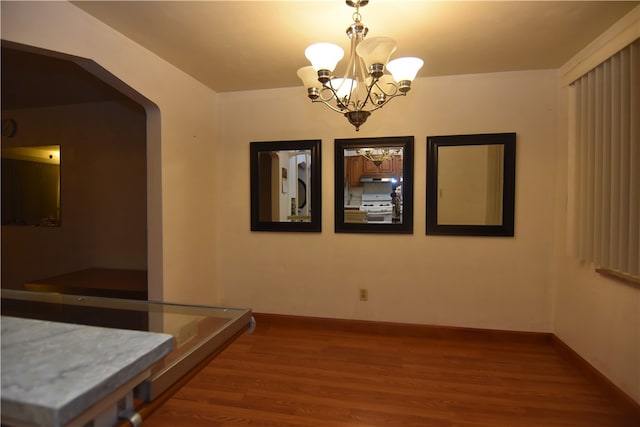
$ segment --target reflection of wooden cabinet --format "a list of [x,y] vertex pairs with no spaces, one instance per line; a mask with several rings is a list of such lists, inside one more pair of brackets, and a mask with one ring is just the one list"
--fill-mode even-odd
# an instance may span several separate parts
[[403,160],[402,156],[395,156],[393,157],[394,169],[394,175],[399,179],[403,177]]
[[348,176],[348,182],[351,187],[362,185],[360,180],[363,175],[370,176],[382,176],[386,177],[393,176],[400,178],[403,172],[402,156],[395,156],[391,159],[383,161],[379,168],[371,161],[361,156],[350,156],[345,158],[345,176]]
[[363,161],[364,159],[360,156],[349,156],[347,161],[348,174],[349,186],[353,187],[361,185],[360,180],[362,175],[363,165]]

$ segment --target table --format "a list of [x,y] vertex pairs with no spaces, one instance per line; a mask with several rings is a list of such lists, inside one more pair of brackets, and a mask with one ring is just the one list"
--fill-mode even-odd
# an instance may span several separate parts
[[[255,324],[250,309],[185,305],[145,301],[2,289],[2,315],[48,322],[58,324],[70,324],[135,332],[145,335],[166,334],[172,336],[173,349],[150,366],[147,373],[133,386],[130,408],[120,413],[118,417],[138,420],[145,417],[165,401],[204,366],[239,336],[252,330]],[[9,400],[5,398],[5,356],[3,347],[2,361],[2,424],[17,425],[8,423],[14,414],[4,409],[10,409]],[[2,347],[5,343],[4,318],[3,319]],[[6,359],[6,363],[17,363],[13,360]],[[122,341],[122,347],[129,345]],[[120,344],[113,344],[114,350]],[[92,338],[89,342],[99,342]],[[41,424],[54,426],[58,424]]]
[[[84,426],[87,422],[117,417],[118,402],[124,400],[122,406],[127,407],[127,398],[135,387],[149,376],[149,368],[172,350],[173,339],[172,335],[69,324],[63,323],[2,316],[0,321],[2,334],[2,424],[14,425],[64,426],[69,425]],[[130,408],[133,402],[129,399]]]
[[60,293],[87,296],[144,300],[148,300],[147,285],[147,270],[110,269],[100,268],[90,268],[35,280],[31,280],[23,284],[24,289],[31,291]]

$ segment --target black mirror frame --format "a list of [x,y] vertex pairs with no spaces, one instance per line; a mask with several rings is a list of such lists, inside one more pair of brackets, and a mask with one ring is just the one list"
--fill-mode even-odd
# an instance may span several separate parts
[[[414,136],[404,136],[402,137],[362,138],[342,139],[335,139],[335,209],[335,233],[380,233],[413,234],[413,203],[414,173],[413,169],[414,149]],[[368,224],[344,223],[344,184],[345,176],[344,150],[358,147],[403,147],[403,222],[399,224]]]
[[[510,237],[514,236],[515,190],[516,144],[516,133],[498,133],[494,134],[457,135],[445,136],[427,136],[427,180],[426,199],[427,203],[426,210],[426,235],[490,236],[501,236]],[[438,148],[442,146],[463,146],[466,145],[504,145],[503,198],[502,225],[446,225],[438,224],[437,216],[438,208]]]
[[[250,142],[250,170],[251,192],[251,231],[309,232],[321,232],[322,218],[322,194],[321,173],[322,169],[321,158],[321,140],[299,140],[295,141]],[[259,186],[258,153],[262,151],[288,151],[291,150],[311,150],[311,205],[313,210],[310,222],[264,222],[259,220],[259,201],[258,192]]]

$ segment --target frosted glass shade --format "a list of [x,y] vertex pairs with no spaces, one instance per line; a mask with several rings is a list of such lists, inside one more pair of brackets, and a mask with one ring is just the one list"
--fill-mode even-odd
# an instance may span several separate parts
[[331,86],[335,89],[337,93],[339,98],[343,98],[350,95],[352,91],[356,89],[357,85],[357,82],[351,79],[345,78],[346,79],[340,78],[336,78],[331,80]]
[[313,66],[307,66],[301,68],[297,71],[297,75],[302,81],[305,88],[309,88],[314,87],[320,89],[322,86],[321,82],[318,79],[317,73]]
[[372,37],[361,42],[356,48],[356,52],[364,61],[368,69],[374,64],[386,64],[397,47],[396,41],[388,37]]
[[403,58],[398,58],[391,61],[387,64],[387,68],[397,82],[406,81],[413,81],[424,62],[420,58],[412,57],[401,57]]
[[329,43],[322,42],[313,44],[307,47],[305,51],[305,55],[309,60],[316,71],[325,70],[333,71],[338,63],[344,55],[343,49],[337,45]]

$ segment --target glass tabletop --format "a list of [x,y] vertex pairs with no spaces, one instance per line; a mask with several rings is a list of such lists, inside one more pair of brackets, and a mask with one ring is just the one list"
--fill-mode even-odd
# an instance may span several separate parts
[[243,333],[253,331],[254,321],[250,309],[176,304],[147,301],[133,300],[2,289],[2,315],[84,325],[172,334],[174,338],[174,350],[152,368],[150,377],[138,390],[139,398],[150,402],[186,375],[199,364],[216,354]]

